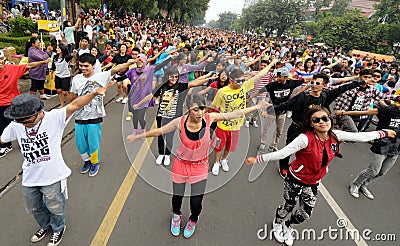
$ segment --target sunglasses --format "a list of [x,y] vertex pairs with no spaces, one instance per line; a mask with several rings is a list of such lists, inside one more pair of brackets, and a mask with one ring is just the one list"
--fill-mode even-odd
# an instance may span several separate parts
[[202,110],[202,111],[206,109],[206,106],[198,106],[193,108],[194,111],[201,110]]
[[314,84],[318,86],[322,84],[321,82],[317,81],[310,81],[310,85],[314,85]]
[[331,74],[331,72],[329,71],[323,71],[323,73],[327,74]]
[[38,113],[33,120],[27,121],[25,121],[31,117],[22,119],[15,120],[15,122],[25,125],[30,125],[34,124],[38,116]]
[[330,119],[327,115],[325,115],[321,117],[314,117],[311,119],[313,123],[320,123],[321,119],[323,122],[327,122],[331,120]]
[[179,75],[171,75],[168,77],[173,78],[179,78]]
[[233,81],[237,82],[235,83],[242,83],[246,80],[244,79],[238,79]]

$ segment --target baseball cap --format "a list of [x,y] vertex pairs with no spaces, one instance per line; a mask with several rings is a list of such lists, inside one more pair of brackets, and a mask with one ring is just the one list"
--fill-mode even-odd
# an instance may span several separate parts
[[284,77],[288,77],[290,74],[288,69],[283,67],[278,69],[277,70],[277,75],[280,75]]

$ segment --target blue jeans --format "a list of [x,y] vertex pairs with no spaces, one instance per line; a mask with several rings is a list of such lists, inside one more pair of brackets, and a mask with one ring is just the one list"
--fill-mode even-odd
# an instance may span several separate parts
[[62,231],[65,225],[65,198],[63,193],[61,193],[61,183],[60,181],[48,186],[44,186],[28,187],[22,186],[22,191],[24,199],[26,204],[26,208],[27,212],[33,214],[34,218],[41,228],[51,228],[54,233]]

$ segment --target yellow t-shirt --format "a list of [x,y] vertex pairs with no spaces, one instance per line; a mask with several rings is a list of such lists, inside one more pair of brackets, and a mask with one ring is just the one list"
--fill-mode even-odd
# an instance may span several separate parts
[[[222,87],[224,88],[219,89],[213,101],[212,105],[219,109],[221,113],[231,112],[246,108],[246,93],[254,88],[254,78],[251,78],[242,84],[241,88],[233,90],[228,86]],[[217,125],[220,129],[228,131],[235,131],[240,129],[244,122],[244,115],[243,117],[227,120],[218,121]]]

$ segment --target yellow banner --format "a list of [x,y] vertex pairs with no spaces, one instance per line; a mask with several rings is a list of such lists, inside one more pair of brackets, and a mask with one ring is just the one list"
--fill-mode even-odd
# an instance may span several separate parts
[[59,30],[60,29],[60,25],[59,25],[58,21],[50,20],[52,21],[46,20],[38,20],[38,30],[43,30],[51,32],[55,32]]

